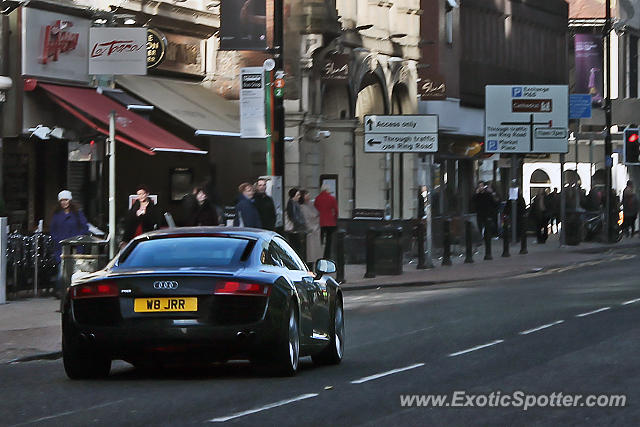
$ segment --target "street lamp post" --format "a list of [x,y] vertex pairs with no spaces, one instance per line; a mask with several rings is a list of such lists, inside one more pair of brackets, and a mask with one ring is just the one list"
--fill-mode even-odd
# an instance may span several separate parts
[[[280,97],[274,97],[274,127],[273,132],[274,154],[274,162],[273,169],[274,175],[282,177],[282,188],[284,192],[284,170],[285,166],[284,149],[285,117],[284,110],[284,95]],[[274,0],[274,27],[273,48],[276,73],[284,70],[284,51],[283,46],[284,42],[283,31],[283,0]]]
[[610,130],[612,125],[611,108],[611,57],[610,44],[611,22],[611,9],[610,0],[606,0],[605,9],[605,22],[603,30],[605,43],[605,56],[606,63],[605,67],[606,79],[606,86],[604,104],[606,126],[605,131],[604,151],[605,169],[605,219],[604,223],[605,241],[610,242],[610,227],[614,219],[611,216],[611,207],[614,202],[611,198],[612,182],[612,146]]

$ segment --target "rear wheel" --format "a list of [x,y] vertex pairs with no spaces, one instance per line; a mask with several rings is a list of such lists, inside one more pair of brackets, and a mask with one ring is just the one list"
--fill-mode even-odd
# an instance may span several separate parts
[[100,355],[96,352],[82,348],[77,337],[72,337],[67,334],[63,333],[62,345],[63,361],[64,368],[67,375],[70,379],[80,379],[103,378],[108,376],[111,368],[111,359]]
[[331,338],[328,346],[318,354],[311,356],[314,363],[322,365],[328,365],[339,364],[343,358],[345,330],[344,321],[342,300],[336,296],[332,318],[332,327],[330,328]]
[[300,346],[299,339],[299,324],[296,306],[292,303],[289,312],[285,317],[278,341],[275,348],[275,352],[269,357],[261,356],[252,359],[255,366],[261,374],[281,376],[294,376],[298,371]]

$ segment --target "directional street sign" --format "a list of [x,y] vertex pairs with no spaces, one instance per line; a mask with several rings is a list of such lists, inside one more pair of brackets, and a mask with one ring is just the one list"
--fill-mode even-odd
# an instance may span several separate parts
[[438,152],[438,115],[366,115],[364,121],[364,152]]
[[487,85],[485,101],[485,152],[502,153],[566,153],[568,149],[568,106],[569,102],[568,87],[564,85],[541,86],[537,85],[505,85],[499,86]]

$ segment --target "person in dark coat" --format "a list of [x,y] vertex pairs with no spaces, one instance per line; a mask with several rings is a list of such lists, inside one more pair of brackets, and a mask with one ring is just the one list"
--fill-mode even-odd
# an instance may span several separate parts
[[217,210],[206,194],[205,190],[201,187],[197,187],[195,190],[195,195],[196,203],[186,223],[190,226],[215,226],[219,225]]
[[289,191],[289,199],[287,203],[285,215],[285,231],[302,232],[306,232],[306,226],[304,218],[300,209],[299,203],[301,196],[300,190],[296,188],[291,188]]
[[481,234],[488,233],[493,236],[497,229],[497,214],[498,202],[497,197],[491,188],[485,182],[481,181],[479,183],[475,193],[472,197],[472,206],[476,214],[478,228]]
[[531,209],[536,225],[537,243],[545,243],[548,237],[549,210],[548,209],[545,202],[548,200],[543,189],[540,189],[537,195],[533,199],[531,203]]
[[[54,245],[54,251],[53,255],[58,267],[58,274],[56,284],[56,296],[60,299],[60,294],[64,286],[62,274],[61,254],[62,250],[61,241],[76,236],[89,234],[88,224],[84,215],[72,201],[72,193],[66,189],[58,193],[59,204],[54,213],[50,222],[49,229]],[[78,252],[82,251],[80,247]]]
[[272,198],[266,194],[267,183],[265,179],[258,179],[255,185],[254,204],[258,211],[263,228],[267,230],[275,230],[276,214],[275,206]]
[[153,201],[149,197],[149,192],[146,186],[140,185],[136,191],[137,199],[128,212],[125,218],[125,226],[123,239],[123,243],[127,243],[135,237],[141,234],[157,229],[161,225],[160,213]]
[[639,208],[638,198],[635,193],[632,181],[628,181],[626,187],[623,191],[622,202],[624,217],[624,221],[622,226],[626,235],[632,237],[635,233],[635,224]]
[[54,257],[57,263],[59,263],[62,249],[60,242],[65,239],[81,235],[88,235],[89,231],[86,218],[83,213],[72,201],[72,193],[67,190],[63,190],[58,195],[59,206],[56,209],[52,217],[49,228],[51,236],[54,242]]
[[254,189],[252,185],[246,182],[239,185],[239,191],[240,193],[237,200],[236,209],[236,217],[234,220],[234,225],[237,226],[257,228],[262,228],[262,224],[258,210],[254,203]]

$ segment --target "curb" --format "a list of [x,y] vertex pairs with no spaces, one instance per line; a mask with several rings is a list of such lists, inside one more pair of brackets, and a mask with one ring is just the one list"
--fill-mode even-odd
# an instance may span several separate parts
[[[457,279],[437,281],[422,281],[418,282],[414,281],[401,283],[393,283],[383,284],[385,283],[356,285],[341,287],[342,292],[371,290],[381,288],[421,287],[440,285],[455,283],[463,283],[472,281],[487,280],[494,280],[498,278],[513,278],[524,274],[535,273],[542,271],[555,269],[564,267],[571,264],[562,263],[564,264],[555,264],[540,268],[532,268],[505,276],[505,275],[488,276],[477,278]],[[640,242],[636,242],[617,246],[609,246],[571,251],[577,253],[593,254],[607,252],[613,249],[624,249],[640,247]]]

